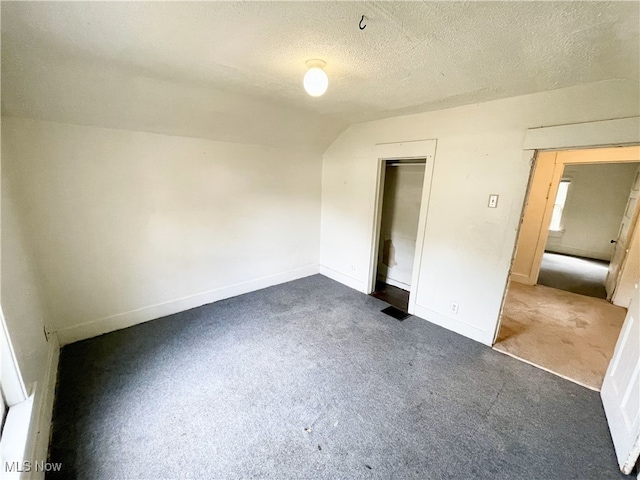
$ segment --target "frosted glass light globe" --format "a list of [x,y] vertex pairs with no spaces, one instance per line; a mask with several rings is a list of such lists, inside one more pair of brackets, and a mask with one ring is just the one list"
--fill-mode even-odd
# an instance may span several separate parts
[[318,66],[313,66],[305,73],[303,80],[303,85],[306,92],[311,96],[318,97],[324,94],[328,87],[328,77],[322,68]]

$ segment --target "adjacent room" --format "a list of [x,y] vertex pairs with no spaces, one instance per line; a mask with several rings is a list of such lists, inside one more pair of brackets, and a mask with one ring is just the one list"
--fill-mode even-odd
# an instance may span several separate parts
[[[608,276],[610,264],[613,259],[619,263],[624,251],[621,247],[637,215],[637,198],[640,187],[639,163],[618,163],[574,164],[565,167],[554,203],[552,217],[537,284],[596,298],[612,299],[617,281],[616,276],[619,266]],[[607,276],[610,280],[607,286]]]
[[640,192],[640,172],[638,150],[633,148],[617,148],[552,152],[540,154],[531,177],[530,187],[523,215],[510,282],[503,308],[502,317],[495,348],[499,351],[523,360],[597,391],[601,388],[639,276],[638,256],[640,231],[636,228],[640,207],[637,200]]
[[[640,228],[636,228],[640,154],[640,4],[634,2],[30,2],[1,2],[0,390],[1,394],[0,479],[381,478],[603,479],[637,476],[640,434]],[[571,359],[568,373],[525,349]],[[569,326],[567,335],[534,319],[532,311]],[[578,337],[589,347],[573,358],[558,346],[576,346]],[[596,329],[585,335],[593,311],[601,312]],[[576,310],[568,297],[586,302]],[[546,294],[531,303],[531,292]]]

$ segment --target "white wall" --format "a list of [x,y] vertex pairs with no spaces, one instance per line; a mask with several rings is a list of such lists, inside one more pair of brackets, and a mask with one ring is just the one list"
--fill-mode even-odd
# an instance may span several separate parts
[[400,288],[409,289],[411,284],[415,250],[425,170],[424,166],[409,165],[397,167],[391,166],[386,167],[382,212],[380,243],[378,252],[378,276],[385,282]]
[[553,233],[548,237],[545,250],[549,251],[610,261],[614,246],[609,241],[616,238],[638,164],[593,164],[591,165],[569,165],[565,167],[563,178],[571,178],[571,183],[562,218],[563,233],[557,236]]
[[32,239],[35,264],[41,276],[44,295],[50,314],[51,328],[59,333],[61,343],[74,341],[234,295],[318,272],[321,152],[243,144],[5,117],[2,124],[3,171],[15,186],[15,201],[27,220],[25,234]]
[[[13,461],[21,460],[38,461],[46,460],[59,347],[55,334],[46,338],[44,330],[49,318],[48,311],[41,288],[40,277],[36,270],[29,236],[26,232],[26,227],[29,223],[18,206],[16,200],[16,187],[5,171],[4,144],[2,144],[3,159],[1,197],[1,230],[0,237],[1,267],[0,276],[2,312],[19,371],[27,390],[28,399],[14,406],[8,416],[0,449],[4,460]],[[42,474],[33,478],[44,478]]]
[[42,294],[39,277],[35,269],[35,264],[29,248],[28,239],[24,228],[26,223],[17,208],[13,186],[9,182],[6,174],[2,174],[1,219],[1,302],[3,311],[13,346],[25,384],[29,385],[41,380],[47,357],[48,347],[44,332],[47,313]]
[[[422,317],[487,344],[492,343],[507,279],[530,168],[522,154],[526,130],[537,126],[566,124],[639,115],[639,87],[634,82],[614,81],[581,86],[474,105],[353,125],[338,138],[324,154],[321,247],[320,263],[324,272],[361,291],[366,291],[368,256],[372,228],[376,173],[375,144],[437,138],[437,148],[417,295],[416,313]],[[487,209],[488,195],[500,194],[498,209]],[[449,312],[452,301],[459,304],[458,315]]]

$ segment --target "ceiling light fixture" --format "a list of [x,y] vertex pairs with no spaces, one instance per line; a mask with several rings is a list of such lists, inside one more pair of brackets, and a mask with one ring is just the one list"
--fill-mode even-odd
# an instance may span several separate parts
[[311,96],[316,97],[322,96],[326,91],[328,86],[328,78],[323,69],[327,65],[324,61],[316,59],[305,62],[309,69],[304,76],[303,81],[304,90]]

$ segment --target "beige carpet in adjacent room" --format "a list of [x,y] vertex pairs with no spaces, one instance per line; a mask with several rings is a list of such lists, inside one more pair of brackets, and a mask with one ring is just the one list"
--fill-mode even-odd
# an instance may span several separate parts
[[526,361],[595,390],[600,389],[620,331],[626,314],[626,309],[611,304],[605,300],[571,293],[539,285],[530,286],[512,282],[506,298],[500,330],[495,349]]

